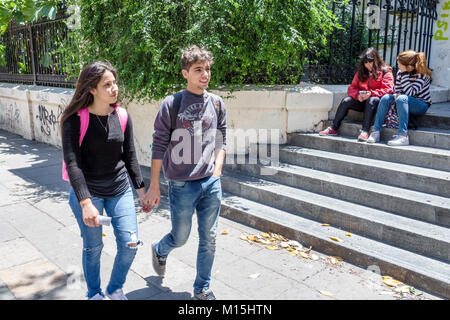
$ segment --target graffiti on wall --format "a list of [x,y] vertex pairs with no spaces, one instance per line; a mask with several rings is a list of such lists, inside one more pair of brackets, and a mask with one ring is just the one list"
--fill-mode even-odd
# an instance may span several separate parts
[[58,136],[60,118],[64,108],[60,105],[57,106],[57,110],[55,111],[49,108],[43,104],[38,104],[38,113],[36,117],[37,122],[39,122],[40,130],[44,135],[49,136],[53,134],[51,133],[56,133]]
[[2,110],[2,112],[0,112],[0,126],[11,129],[20,127],[20,110],[17,106],[17,102],[7,102],[0,100],[0,110]]
[[[34,123],[35,128],[41,132],[45,136],[50,137],[50,136],[54,137],[59,138],[60,134],[60,130],[59,129],[61,116],[64,110],[68,103],[67,97],[60,97],[56,107],[54,107],[55,101],[51,102],[52,100],[47,92],[43,92],[38,92],[37,97],[38,105]],[[48,107],[50,103],[53,107]]]

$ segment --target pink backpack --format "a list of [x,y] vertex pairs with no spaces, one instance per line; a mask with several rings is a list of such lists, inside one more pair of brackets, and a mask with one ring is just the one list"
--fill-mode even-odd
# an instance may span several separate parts
[[[80,118],[80,132],[79,145],[81,146],[84,137],[87,131],[89,123],[89,112],[88,107],[78,110],[78,115]],[[126,128],[128,117],[127,111],[123,108],[116,105],[114,110],[117,112],[123,133]],[[63,159],[62,174],[62,179],[66,181],[70,182],[67,170],[65,161]]]

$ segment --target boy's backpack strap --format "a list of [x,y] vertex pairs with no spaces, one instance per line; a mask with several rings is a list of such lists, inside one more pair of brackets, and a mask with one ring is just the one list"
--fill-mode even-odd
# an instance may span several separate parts
[[169,104],[169,111],[171,123],[171,125],[170,131],[172,135],[172,133],[176,128],[176,122],[178,113],[180,108],[182,96],[182,90],[181,92],[175,93],[173,96],[173,102],[170,106]]

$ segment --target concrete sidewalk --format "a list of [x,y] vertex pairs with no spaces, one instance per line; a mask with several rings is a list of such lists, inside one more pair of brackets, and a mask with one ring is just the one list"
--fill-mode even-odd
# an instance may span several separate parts
[[[17,135],[0,130],[0,300],[11,299],[85,299],[86,286],[82,275],[81,262],[82,242],[77,224],[68,205],[68,184],[61,180],[61,150],[48,145],[24,139]],[[216,257],[212,273],[213,277],[211,287],[219,300],[300,300],[304,299],[325,300],[359,299],[363,300],[422,299],[441,299],[432,295],[412,289],[409,293],[400,294],[383,283],[380,274],[344,262],[335,263],[325,255],[311,250],[319,259],[314,260],[293,256],[286,250],[268,250],[264,245],[242,240],[240,236],[270,232],[270,230],[257,230],[221,217],[219,224]],[[160,238],[170,231],[170,215],[166,197],[159,208],[148,215],[138,209],[139,237],[145,244],[139,249],[123,289],[129,299],[152,300],[191,300],[192,296],[198,238],[195,218],[190,238],[185,246],[174,251],[168,258],[166,277],[156,276],[151,265],[151,241]],[[104,248],[102,258],[102,287],[104,291],[111,272],[116,250],[113,228],[104,226]],[[229,234],[221,234],[226,229]]]

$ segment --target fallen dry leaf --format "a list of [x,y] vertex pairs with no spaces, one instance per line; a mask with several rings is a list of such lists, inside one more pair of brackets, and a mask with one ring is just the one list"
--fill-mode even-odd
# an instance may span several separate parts
[[312,246],[310,246],[308,250],[305,251],[306,254],[309,254],[311,252],[312,248]]
[[404,284],[403,283],[389,276],[382,276],[382,280],[385,285],[392,287],[396,287],[402,284]]
[[331,225],[329,224],[326,223],[322,224],[322,226],[327,227]]
[[347,232],[344,234],[349,237],[353,236],[352,235],[351,233]]
[[299,252],[300,256],[306,259],[309,259],[310,258],[308,254],[304,252]]
[[278,247],[272,246],[266,246],[267,249],[272,250],[278,250]]
[[223,235],[228,235],[230,233],[229,230],[225,230],[220,233]]
[[311,259],[315,261],[319,259],[319,256],[318,256],[314,254],[312,254],[311,257]]
[[286,248],[290,248],[289,244],[286,242],[281,242],[280,245],[281,247]]
[[331,240],[338,242],[345,242],[343,240],[338,237],[330,237]]
[[338,264],[336,263],[340,262],[344,260],[340,257],[334,256],[329,256],[328,258],[332,264]]
[[289,240],[284,237],[280,235],[275,233],[269,232],[269,235],[273,238],[277,240],[284,241],[285,241],[285,242]]
[[244,241],[248,240],[247,236],[245,235],[241,235],[240,238],[242,240],[246,240]]
[[289,246],[302,248],[302,246],[299,242],[294,240],[291,240],[286,243],[289,245]]
[[328,296],[333,296],[333,294],[327,291],[321,290],[318,291],[323,295]]
[[271,238],[271,236],[269,234],[262,232],[261,231],[260,235],[265,238]]

